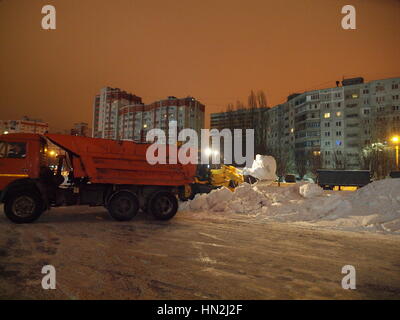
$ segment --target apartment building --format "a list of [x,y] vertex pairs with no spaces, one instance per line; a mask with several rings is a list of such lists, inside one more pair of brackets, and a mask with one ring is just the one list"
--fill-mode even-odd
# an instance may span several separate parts
[[154,128],[159,128],[165,131],[166,135],[169,128],[169,121],[177,121],[178,132],[184,128],[189,128],[193,129],[200,134],[200,130],[204,128],[205,114],[205,106],[192,97],[180,98],[170,96],[166,99],[161,100],[148,104],[144,104],[141,98],[135,95],[128,93],[117,88],[111,88],[107,87],[102,89],[99,95],[95,97],[94,105],[93,124],[93,137],[113,139],[120,139],[133,140],[139,142],[144,142],[148,131]]
[[[268,115],[262,128],[267,131],[265,144],[271,153],[278,148],[284,148],[286,153],[294,153],[295,159],[306,156],[318,156],[321,160],[321,167],[329,169],[360,169],[362,165],[362,149],[376,142],[386,143],[393,134],[400,134],[400,78],[393,78],[371,81],[366,83],[363,78],[353,78],[345,79],[335,87],[293,94],[288,97],[286,102],[268,109]],[[211,127],[220,128],[224,125],[228,128],[232,128],[227,122],[219,123],[220,114],[211,114]]]
[[[241,129],[242,143],[241,147],[244,151],[246,148],[246,129],[254,129],[254,149],[256,153],[265,153],[265,144],[264,142],[266,138],[267,132],[264,132],[262,123],[267,121],[269,109],[265,107],[263,108],[241,109],[218,113],[211,114],[210,119],[210,128],[215,129],[222,130],[226,128],[231,129]],[[232,151],[234,151],[234,141],[232,141]],[[221,149],[222,154],[224,152],[222,144]],[[232,132],[233,137],[234,132]]]
[[49,127],[48,123],[43,121],[39,119],[32,119],[26,116],[19,120],[0,120],[0,134],[17,133],[32,133],[43,134],[49,131]]
[[121,108],[128,105],[132,107],[136,106],[141,107],[143,104],[141,98],[135,95],[126,92],[118,88],[105,87],[100,90],[100,94],[95,96],[93,107],[93,123],[92,136],[98,138],[115,139],[119,138],[119,117]]
[[84,122],[80,122],[78,123],[74,123],[73,127],[70,131],[71,136],[72,135],[81,136],[87,137],[90,136],[90,132],[88,123]]
[[217,113],[212,113],[210,116],[210,127],[221,130],[225,128],[234,128],[239,129],[254,128],[254,123],[261,117],[263,112],[267,112],[269,108],[256,108],[252,109],[239,109],[225,112]]

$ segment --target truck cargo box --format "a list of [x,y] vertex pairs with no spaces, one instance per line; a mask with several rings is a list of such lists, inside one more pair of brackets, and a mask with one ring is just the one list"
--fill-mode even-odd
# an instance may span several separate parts
[[[196,167],[194,164],[158,164],[152,165],[147,162],[146,157],[146,151],[150,144],[146,144],[136,143],[132,141],[123,141],[56,134],[46,134],[45,136],[53,143],[69,152],[72,156],[72,165],[75,178],[87,178],[92,183],[122,184],[143,185],[180,186],[187,184],[192,183],[195,175]],[[174,153],[171,153],[170,158],[174,158]],[[175,145],[171,148],[177,148]]]

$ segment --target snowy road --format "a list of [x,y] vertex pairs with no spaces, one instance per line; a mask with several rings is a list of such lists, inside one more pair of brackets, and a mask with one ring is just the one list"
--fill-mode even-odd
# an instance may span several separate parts
[[[400,298],[400,236],[369,233],[314,229],[293,224],[276,222],[262,223],[240,217],[236,219],[226,217],[179,212],[173,220],[160,223],[140,214],[132,222],[124,223],[112,221],[103,208],[72,207],[54,209],[44,214],[38,222],[30,225],[13,225],[1,214],[0,221],[0,298],[90,299],[94,298],[129,299],[265,299],[339,299]],[[53,265],[57,272],[57,290],[43,290],[41,286],[41,267],[47,264]],[[349,264],[355,266],[357,273],[357,290],[345,290],[341,288],[342,267]]]

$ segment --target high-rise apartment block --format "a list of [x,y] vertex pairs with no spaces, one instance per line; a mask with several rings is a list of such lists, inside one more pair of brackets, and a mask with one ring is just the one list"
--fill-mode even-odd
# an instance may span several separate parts
[[145,142],[147,132],[151,129],[158,128],[167,131],[169,127],[169,122],[175,120],[177,123],[178,131],[184,128],[190,128],[195,130],[200,134],[200,129],[204,128],[205,110],[205,106],[192,97],[178,98],[171,96],[164,100],[157,101],[149,104],[144,104],[141,98],[135,95],[130,94],[117,88],[106,88],[101,89],[100,95],[96,95],[94,103],[93,126],[93,137],[101,138],[133,140],[139,142]]
[[[372,81],[365,83],[362,77],[352,79],[345,79],[335,87],[289,95],[286,102],[268,109],[266,119],[261,129],[267,131],[265,144],[267,150],[272,151],[278,148],[284,148],[286,152],[293,152],[295,159],[307,154],[321,155],[321,167],[325,168],[358,169],[362,167],[362,149],[376,142],[386,143],[393,134],[400,134],[400,78],[392,78]],[[211,128],[223,129],[219,119],[227,119],[227,116],[220,116],[225,113],[211,114]],[[246,113],[255,112],[246,108]],[[225,123],[227,128],[233,128]]]

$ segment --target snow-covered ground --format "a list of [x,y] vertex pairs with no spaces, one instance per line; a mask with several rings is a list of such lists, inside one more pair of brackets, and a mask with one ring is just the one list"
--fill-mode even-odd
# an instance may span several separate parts
[[206,215],[240,215],[260,221],[274,221],[300,223],[314,226],[334,228],[349,230],[358,230],[381,231],[400,234],[400,179],[387,179],[376,181],[356,191],[324,191],[318,185],[310,183],[301,183],[279,187],[275,185],[259,183],[252,185],[245,183],[232,192],[225,188],[213,191],[208,194],[197,195],[192,201],[181,203],[180,210],[199,215],[199,213]]

